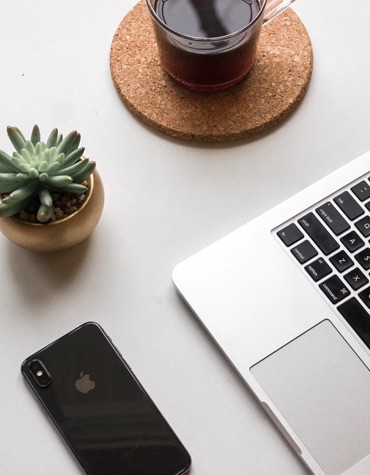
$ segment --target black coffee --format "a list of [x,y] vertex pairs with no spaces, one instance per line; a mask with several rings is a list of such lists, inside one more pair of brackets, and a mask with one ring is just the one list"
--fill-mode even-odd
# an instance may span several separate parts
[[223,36],[238,31],[247,25],[255,18],[259,11],[259,5],[257,0],[157,0],[155,4],[155,9],[158,16],[170,27],[177,32],[191,36],[207,38]]
[[[177,81],[188,87],[199,90],[214,90],[223,89],[239,82],[248,72],[253,64],[256,52],[258,38],[262,20],[261,15],[255,25],[251,25],[248,31],[234,35],[230,38],[221,38],[227,35],[237,32],[251,23],[257,16],[260,11],[258,0],[157,0],[154,6],[158,17],[169,27],[177,33],[193,37],[191,38],[179,38],[155,24],[158,45],[162,64],[167,72]],[[200,41],[193,40],[200,37]]]

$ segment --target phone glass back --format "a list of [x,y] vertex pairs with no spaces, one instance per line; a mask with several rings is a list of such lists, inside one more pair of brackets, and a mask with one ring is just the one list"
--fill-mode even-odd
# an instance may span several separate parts
[[190,458],[186,450],[100,326],[94,323],[86,323],[26,359],[22,365],[23,374],[86,472],[92,475],[178,475],[186,473],[190,465]]

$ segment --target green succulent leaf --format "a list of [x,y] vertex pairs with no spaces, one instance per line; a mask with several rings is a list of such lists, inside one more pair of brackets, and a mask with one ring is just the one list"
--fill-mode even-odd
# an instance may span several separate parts
[[56,154],[55,162],[57,162],[64,166],[65,166],[64,164],[65,158],[65,154],[63,153],[58,153],[60,154]]
[[58,134],[57,140],[55,146],[58,147],[62,141],[63,139],[63,134]]
[[57,145],[58,133],[58,129],[54,128],[51,132],[47,140],[46,145],[47,148],[51,148],[56,146]]
[[73,181],[76,183],[81,183],[88,179],[93,172],[97,164],[93,161],[89,161],[86,165],[84,169],[80,171],[80,172],[73,175]]
[[45,173],[48,168],[48,162],[45,160],[43,160],[40,164],[38,168],[38,171],[42,173],[43,173],[44,171]]
[[46,148],[45,144],[42,142],[38,142],[35,146],[35,154],[38,155],[44,154],[43,153]]
[[63,187],[60,190],[68,193],[74,193],[78,194],[79,193],[83,193],[87,191],[89,189],[85,186],[80,184],[74,183],[70,184]]
[[16,174],[17,178],[18,179],[20,184],[23,183],[27,183],[25,182],[30,181],[30,177],[29,174],[22,173],[18,173]]
[[32,160],[33,156],[33,153],[30,153],[27,148],[23,148],[21,151],[21,155],[24,161],[25,162],[31,165],[33,161],[33,163],[35,162]]
[[63,153],[67,154],[74,150],[78,145],[80,141],[80,134],[76,131],[72,131],[64,138],[58,146],[57,149],[58,153]]
[[67,153],[69,153],[78,148],[81,140],[81,136],[77,131],[74,139]]
[[35,146],[40,142],[41,138],[40,134],[40,130],[37,124],[35,124],[32,130],[31,137],[31,141],[34,146]]
[[23,201],[15,203],[9,203],[7,204],[3,203],[0,199],[0,216],[11,216],[16,214],[26,208],[29,202],[29,199]]
[[22,157],[23,155],[23,150],[26,150],[28,153],[30,157],[30,160],[34,159],[34,160],[38,158],[39,156],[40,155],[36,154],[35,146],[33,144],[30,140],[27,140],[26,144],[26,148],[22,150]]
[[0,186],[4,183],[14,183],[19,185],[19,181],[16,173],[1,173],[0,176]]
[[71,152],[66,156],[64,161],[63,163],[65,167],[71,166],[72,165],[81,158],[85,150],[84,146]]
[[15,203],[20,202],[24,200],[34,194],[37,189],[39,183],[35,182],[30,182],[13,191],[13,192],[1,201],[5,204],[9,203]]
[[41,204],[42,204],[46,207],[51,208],[53,205],[53,200],[50,191],[46,188],[41,188],[40,190],[39,188],[38,194]]
[[20,178],[17,174],[13,173],[0,173],[0,192],[3,193],[8,193],[12,192],[27,182],[30,179],[24,179]]
[[6,172],[17,172],[18,168],[14,165],[12,161],[12,157],[5,152],[1,150],[0,151],[0,173]]
[[37,179],[39,176],[39,172],[37,168],[31,168],[31,171],[30,169],[29,174],[30,178]]
[[57,150],[54,146],[54,148],[50,149],[50,157],[48,161],[49,166],[48,170],[49,169],[53,171],[57,170],[64,162],[65,158],[65,154],[64,153],[60,153],[58,154]]
[[57,170],[59,170],[61,166],[61,163],[58,161],[56,161],[47,166],[46,172],[50,175],[56,175]]
[[29,164],[25,162],[20,162],[19,166],[19,170],[22,172],[30,174],[32,169],[34,168]]
[[47,148],[44,151],[43,156],[43,160],[46,161],[49,165],[51,161],[51,149]]
[[74,179],[74,175],[78,173],[79,173],[85,169],[89,162],[89,160],[87,159],[83,159],[75,163],[69,167],[65,168],[64,167],[60,170],[55,172],[55,175],[62,175],[60,174],[72,176],[73,180],[74,181],[78,181]]
[[16,127],[8,127],[7,130],[8,136],[16,150],[21,153],[22,148],[24,148],[26,144],[26,140],[21,131]]
[[56,187],[58,188],[63,187],[72,183],[72,179],[71,177],[66,175],[58,176],[50,176],[46,173],[42,173],[39,177],[40,181],[52,187]]
[[45,205],[42,203],[39,208],[38,210],[37,217],[38,221],[42,222],[43,223],[48,221],[52,218],[54,211],[53,206],[49,207]]

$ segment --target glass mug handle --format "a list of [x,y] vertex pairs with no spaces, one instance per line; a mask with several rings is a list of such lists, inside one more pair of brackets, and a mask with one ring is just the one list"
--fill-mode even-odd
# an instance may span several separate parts
[[267,0],[267,3],[265,9],[263,20],[263,25],[267,24],[269,21],[273,19],[291,5],[294,1],[295,0]]

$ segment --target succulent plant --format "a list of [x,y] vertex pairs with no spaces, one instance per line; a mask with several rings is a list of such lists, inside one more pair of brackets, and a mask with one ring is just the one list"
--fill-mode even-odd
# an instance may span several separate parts
[[87,187],[83,183],[92,173],[95,168],[95,162],[83,157],[84,147],[79,148],[80,140],[80,135],[77,131],[73,131],[66,136],[59,134],[57,129],[52,130],[46,142],[42,142],[39,128],[36,124],[32,130],[31,137],[28,141],[17,127],[7,127],[7,133],[15,149],[11,156],[0,149],[0,192],[3,197],[0,201],[0,216],[10,216],[18,213],[26,208],[33,199],[38,198],[40,204],[37,213],[37,219],[41,222],[46,222],[53,216],[54,210],[52,195],[53,191],[72,193],[82,193],[87,191]]

